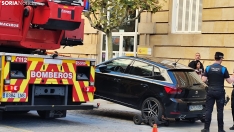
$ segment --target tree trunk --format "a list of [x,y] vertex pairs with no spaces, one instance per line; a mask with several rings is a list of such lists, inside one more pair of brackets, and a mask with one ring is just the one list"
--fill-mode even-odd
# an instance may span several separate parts
[[107,41],[108,51],[108,59],[112,59],[113,57],[113,50],[112,37],[112,32],[110,31],[106,33],[107,37]]

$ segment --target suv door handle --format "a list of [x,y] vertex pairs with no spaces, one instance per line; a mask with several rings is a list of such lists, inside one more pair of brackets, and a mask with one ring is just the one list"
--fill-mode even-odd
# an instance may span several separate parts
[[148,87],[148,85],[146,84],[141,84],[143,83],[139,84],[144,87]]
[[119,82],[121,79],[114,78],[114,81]]

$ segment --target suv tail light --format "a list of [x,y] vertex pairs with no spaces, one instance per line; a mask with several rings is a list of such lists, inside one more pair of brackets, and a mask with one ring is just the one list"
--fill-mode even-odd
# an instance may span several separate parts
[[181,94],[182,90],[181,89],[169,87],[165,86],[164,88],[166,92],[166,93],[171,94]]

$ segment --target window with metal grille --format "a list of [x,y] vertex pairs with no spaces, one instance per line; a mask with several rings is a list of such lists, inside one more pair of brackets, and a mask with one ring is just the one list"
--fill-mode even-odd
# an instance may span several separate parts
[[187,33],[185,34],[192,33],[190,34],[197,33],[201,33],[202,15],[202,4],[203,0],[173,0],[172,19],[172,33]]

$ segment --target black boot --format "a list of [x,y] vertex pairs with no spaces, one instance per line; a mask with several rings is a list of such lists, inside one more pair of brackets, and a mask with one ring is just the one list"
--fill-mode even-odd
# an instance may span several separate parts
[[202,129],[201,132],[209,132],[209,129]]
[[220,132],[225,132],[227,131],[221,130],[217,131]]
[[233,130],[234,130],[234,125],[228,129]]

